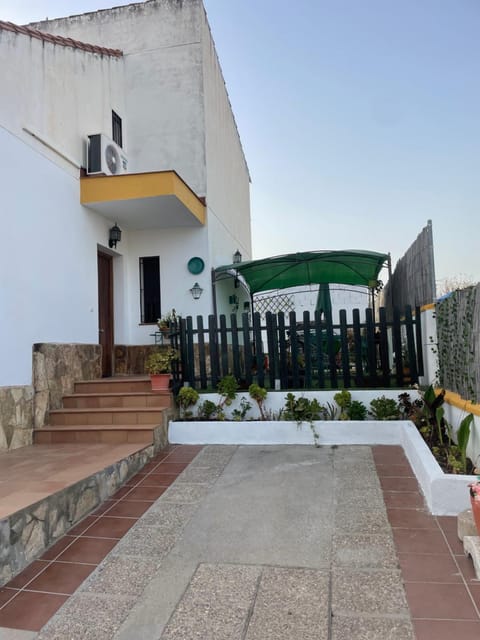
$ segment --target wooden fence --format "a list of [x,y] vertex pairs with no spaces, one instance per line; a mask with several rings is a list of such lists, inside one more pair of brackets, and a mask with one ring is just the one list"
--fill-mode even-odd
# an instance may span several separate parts
[[392,321],[388,321],[384,307],[379,309],[376,321],[370,308],[365,310],[365,322],[361,322],[359,309],[353,310],[352,322],[348,324],[346,310],[339,311],[339,324],[334,324],[331,317],[324,318],[318,311],[311,317],[307,310],[299,320],[295,312],[274,314],[266,312],[264,325],[258,313],[253,314],[253,323],[248,313],[244,313],[239,324],[235,314],[231,314],[228,326],[226,316],[209,316],[205,327],[203,317],[197,315],[195,328],[191,316],[181,319],[176,330],[171,336],[173,344],[180,349],[181,358],[176,375],[176,387],[186,383],[199,390],[215,390],[219,380],[229,374],[234,375],[243,389],[255,382],[263,387],[274,389],[302,388],[307,389],[406,386],[416,382],[423,372],[420,314],[419,307],[413,316],[411,307],[406,306],[403,314],[395,308]]

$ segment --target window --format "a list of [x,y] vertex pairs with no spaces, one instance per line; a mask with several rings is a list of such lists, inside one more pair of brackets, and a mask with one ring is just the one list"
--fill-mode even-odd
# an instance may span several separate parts
[[112,138],[115,143],[121,147],[123,146],[122,141],[122,120],[116,112],[112,110]]
[[152,257],[141,257],[139,260],[140,282],[140,309],[141,323],[156,323],[161,314],[160,299],[160,265],[158,256]]

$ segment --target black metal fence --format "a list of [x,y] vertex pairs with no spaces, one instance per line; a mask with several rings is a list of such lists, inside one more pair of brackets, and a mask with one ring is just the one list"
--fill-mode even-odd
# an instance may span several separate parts
[[339,322],[334,324],[330,315],[326,318],[317,311],[312,317],[307,310],[299,320],[295,312],[274,314],[267,312],[263,325],[259,313],[243,313],[240,324],[233,313],[227,326],[227,316],[209,316],[206,327],[202,317],[197,315],[195,328],[191,316],[181,319],[175,333],[171,335],[172,341],[180,350],[181,357],[175,378],[178,386],[186,383],[199,390],[215,390],[219,380],[229,374],[234,375],[243,389],[254,383],[273,389],[303,388],[307,389],[385,387],[392,386],[404,387],[416,382],[423,373],[420,308],[413,315],[411,307],[406,306],[403,314],[395,308],[392,321],[387,321],[386,310],[380,307],[376,321],[370,308],[365,310],[365,322],[360,321],[359,309],[353,310],[352,322],[348,324],[346,310],[339,311]]

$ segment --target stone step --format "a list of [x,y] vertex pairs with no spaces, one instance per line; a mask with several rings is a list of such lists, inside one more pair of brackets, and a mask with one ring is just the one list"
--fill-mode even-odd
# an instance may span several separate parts
[[149,376],[137,376],[135,377],[129,377],[107,378],[90,381],[80,381],[75,383],[74,388],[74,393],[117,393],[152,392],[151,388],[151,384]]
[[128,424],[159,425],[162,421],[162,413],[166,408],[147,408],[136,407],[132,408],[103,408],[94,409],[72,408],[54,410],[50,411],[49,418],[49,422],[51,426],[56,426],[63,425],[67,426],[86,425],[102,425],[111,424],[115,425]]
[[33,435],[34,444],[82,443],[108,443],[112,444],[135,443],[150,445],[154,442],[154,433],[157,426],[143,425],[60,425],[56,426],[49,426],[34,430]]
[[131,392],[89,393],[80,393],[70,394],[63,396],[63,404],[64,408],[81,408],[86,409],[109,408],[134,408],[139,407],[146,408],[153,407],[164,408],[172,406],[172,394],[167,390],[162,392]]

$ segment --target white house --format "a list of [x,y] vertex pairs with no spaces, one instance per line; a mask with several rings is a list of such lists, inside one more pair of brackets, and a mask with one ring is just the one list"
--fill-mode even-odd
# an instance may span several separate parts
[[[111,374],[113,345],[151,345],[156,319],[173,308],[183,315],[206,315],[215,311],[211,269],[230,262],[237,249],[247,259],[251,257],[249,174],[202,1],[196,0],[153,0],[22,27],[0,21],[0,126],[2,217],[0,264],[0,401],[18,415],[18,402],[28,403],[32,387],[32,344],[43,343],[93,345],[103,343],[103,374]],[[230,312],[229,295],[231,281],[217,284],[217,312]],[[122,232],[120,243],[108,242],[115,222]],[[203,291],[200,299],[193,299],[191,289],[197,283]],[[11,418],[0,415],[4,425]],[[89,159],[86,140],[91,140]]]

